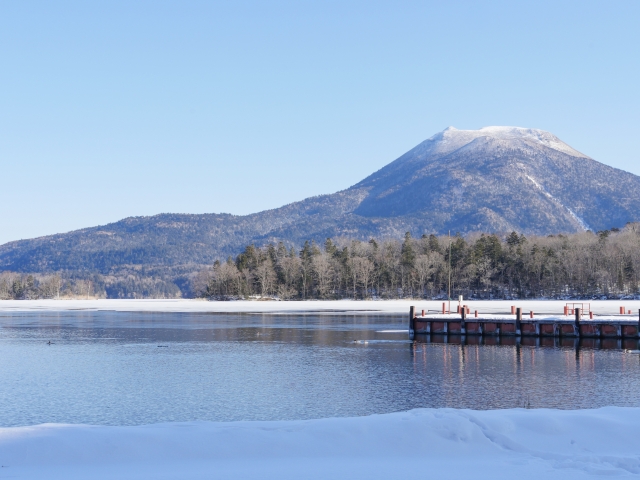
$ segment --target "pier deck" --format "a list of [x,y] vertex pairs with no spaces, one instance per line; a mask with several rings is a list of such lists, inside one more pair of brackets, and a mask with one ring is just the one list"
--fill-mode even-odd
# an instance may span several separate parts
[[540,315],[535,318],[523,317],[521,310],[517,309],[514,315],[480,314],[469,315],[467,308],[460,309],[460,313],[452,314],[430,314],[416,315],[415,307],[410,307],[410,334],[450,334],[488,336],[513,336],[558,337],[613,338],[640,338],[640,313],[636,315],[626,314],[588,317],[584,319],[579,308],[574,309],[573,315]]

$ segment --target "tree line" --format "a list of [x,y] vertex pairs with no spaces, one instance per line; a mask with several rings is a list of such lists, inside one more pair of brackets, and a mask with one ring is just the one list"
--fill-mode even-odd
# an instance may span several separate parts
[[129,299],[142,298],[178,298],[182,297],[182,292],[175,282],[156,272],[143,272],[136,274],[121,273],[114,275],[104,275],[88,272],[62,272],[47,274],[32,274],[9,272],[1,272],[0,277],[0,300],[63,299],[125,298]]
[[374,239],[363,241],[347,239],[327,239],[322,246],[308,241],[299,251],[280,243],[259,247],[249,245],[235,258],[215,262],[213,266],[200,272],[193,280],[193,290],[197,296],[215,299],[232,299],[259,296],[283,299],[410,298],[438,299],[463,295],[467,298],[490,299],[535,298],[611,298],[638,294],[640,278],[640,223],[629,224],[621,229],[563,235],[535,236],[526,237],[515,232],[508,235],[485,234],[445,236],[425,235],[415,239],[408,232],[402,241]]
[[2,272],[0,275],[0,300],[15,299],[35,299],[68,297],[91,296],[91,284],[86,280],[72,282],[66,281],[58,274],[48,275],[40,275],[24,274],[9,272]]
[[346,238],[328,239],[322,244],[307,241],[300,250],[282,243],[260,246],[249,245],[238,255],[199,271],[203,266],[184,265],[170,268],[131,266],[106,274],[88,271],[65,271],[35,274],[0,272],[0,299],[77,298],[160,298],[201,297],[215,299],[235,299],[256,297],[288,299],[397,298],[443,299],[463,295],[467,298],[489,299],[534,298],[615,298],[640,295],[640,224],[633,223],[619,229],[566,235],[526,236],[513,232],[509,235],[483,234],[446,236],[426,235],[414,239],[408,232],[403,240],[385,239],[355,240]]

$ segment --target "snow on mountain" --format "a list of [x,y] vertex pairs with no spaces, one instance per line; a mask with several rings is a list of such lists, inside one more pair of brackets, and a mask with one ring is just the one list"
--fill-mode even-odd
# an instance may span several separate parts
[[590,230],[590,228],[583,219],[577,216],[570,208],[565,206],[554,197],[548,192],[546,190],[543,186],[530,176],[526,175],[527,178],[533,182],[536,187],[540,190],[549,198],[553,200],[563,207],[566,208],[569,213],[580,225],[584,231]]
[[516,127],[493,127],[471,130],[460,130],[450,127],[426,140],[391,163],[351,188],[367,189],[367,196],[353,212],[366,218],[414,218],[414,225],[430,225],[429,229],[440,233],[450,231],[468,232],[472,231],[501,232],[514,230],[528,234],[545,234],[582,231],[590,229],[602,230],[637,220],[639,215],[629,206],[640,205],[640,177],[604,165],[575,150],[552,134],[541,130]]
[[477,130],[459,130],[451,126],[426,140],[424,144],[429,153],[444,155],[459,149],[479,138],[488,138],[500,140],[503,145],[519,141],[534,145],[542,145],[572,156],[585,158],[589,158],[563,142],[551,133],[541,130],[517,127],[497,126],[484,127]]
[[627,222],[640,221],[640,177],[602,164],[577,151],[550,133],[535,129],[493,126],[474,130],[460,130],[450,127],[428,139],[352,187],[337,193],[310,198],[275,209],[244,216],[209,214],[196,215],[173,214],[128,218],[113,224],[0,245],[0,271],[42,272],[59,270],[109,272],[135,265],[174,269],[184,275],[218,259],[237,254],[247,245],[283,241],[288,246],[300,247],[307,239],[322,243],[327,237],[372,238],[400,238],[409,230],[413,235],[481,232],[538,234],[542,235],[623,227]]

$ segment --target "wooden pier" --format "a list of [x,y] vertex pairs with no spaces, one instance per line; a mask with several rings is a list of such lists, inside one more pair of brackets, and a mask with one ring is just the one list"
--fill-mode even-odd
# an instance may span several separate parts
[[476,311],[473,316],[469,315],[469,311],[465,304],[456,314],[426,314],[423,310],[421,315],[417,315],[415,307],[410,307],[409,334],[412,338],[415,334],[490,336],[573,337],[580,338],[603,338],[636,339],[640,338],[640,310],[637,317],[627,314],[621,314],[616,318],[599,319],[591,314],[588,318],[583,318],[582,308],[574,308],[568,311],[574,315],[550,315],[534,318],[532,311],[528,318],[523,318],[521,308],[515,308],[514,315],[502,315],[484,314],[481,318]]

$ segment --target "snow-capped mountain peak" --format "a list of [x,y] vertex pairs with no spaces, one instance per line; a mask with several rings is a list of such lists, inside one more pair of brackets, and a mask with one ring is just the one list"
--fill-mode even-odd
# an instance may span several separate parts
[[534,146],[541,145],[575,157],[590,158],[571,147],[549,132],[537,129],[505,126],[490,126],[481,128],[477,130],[459,130],[451,126],[426,140],[424,147],[432,154],[448,154],[463,147],[480,138],[496,140],[512,144],[520,142]]

